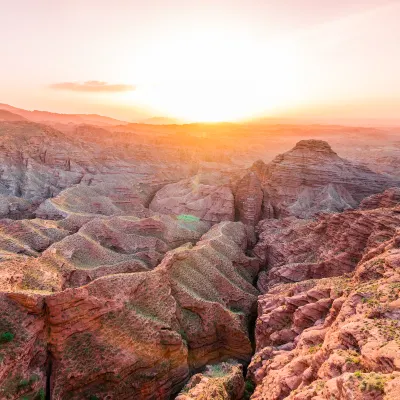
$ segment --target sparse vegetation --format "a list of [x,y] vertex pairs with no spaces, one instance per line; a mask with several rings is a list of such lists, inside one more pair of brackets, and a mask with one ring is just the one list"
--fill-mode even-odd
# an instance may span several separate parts
[[370,373],[368,374],[361,374],[361,379],[360,388],[362,391],[369,392],[376,391],[381,393],[385,393],[384,392],[385,385],[388,380],[393,379],[392,376],[388,376],[380,374],[374,373]]
[[362,372],[358,370],[359,371],[355,371],[354,374],[354,376],[359,379],[362,377]]
[[4,332],[0,334],[0,344],[2,344],[10,342],[14,339],[14,334],[10,332]]
[[187,334],[183,328],[180,328],[179,331],[178,331],[182,338],[186,343],[188,342],[188,338]]
[[361,363],[361,360],[357,352],[352,352],[356,354],[349,354],[346,358],[346,363],[354,364],[358,364],[357,365]]
[[310,346],[308,351],[309,351],[310,354],[314,354],[315,353],[319,350],[320,350],[322,346],[322,342],[321,344],[313,345]]
[[226,372],[225,372],[220,364],[215,364],[207,367],[207,375],[214,377],[222,377],[226,375]]
[[248,379],[245,382],[244,400],[249,400],[255,389],[255,387],[252,381]]
[[41,388],[38,392],[36,396],[36,400],[44,400],[46,399],[45,392],[43,388]]

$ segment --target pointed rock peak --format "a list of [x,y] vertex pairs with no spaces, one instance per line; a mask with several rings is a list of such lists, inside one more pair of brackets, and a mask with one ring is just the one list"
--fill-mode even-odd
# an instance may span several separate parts
[[330,145],[325,141],[321,140],[310,139],[308,140],[303,140],[299,141],[291,151],[295,151],[299,150],[304,151],[310,151],[323,153],[332,155],[336,155],[336,154],[332,149]]
[[262,160],[258,160],[254,162],[250,169],[251,172],[255,172],[259,177],[263,176],[267,167],[267,166]]
[[252,169],[260,169],[265,168],[266,164],[260,159],[256,161],[255,161],[252,166]]

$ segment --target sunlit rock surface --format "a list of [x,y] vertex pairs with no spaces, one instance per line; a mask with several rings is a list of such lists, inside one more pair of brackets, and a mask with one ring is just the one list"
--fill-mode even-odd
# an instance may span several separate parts
[[320,212],[341,212],[355,207],[367,196],[381,192],[387,188],[399,185],[399,181],[394,178],[378,174],[363,166],[355,164],[338,156],[331,148],[327,142],[319,140],[302,140],[291,150],[278,156],[269,165],[259,162],[251,167],[258,175],[267,194],[268,202],[274,211],[275,216],[282,217],[291,215],[303,218],[309,218]]

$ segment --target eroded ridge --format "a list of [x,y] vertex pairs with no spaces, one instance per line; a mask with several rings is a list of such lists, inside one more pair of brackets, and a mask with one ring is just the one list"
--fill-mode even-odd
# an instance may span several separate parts
[[400,256],[400,236],[396,231],[392,237],[373,248],[366,249],[361,262],[357,265],[354,274],[278,285],[259,298],[256,331],[257,351],[249,368],[248,376],[257,384],[252,400],[269,400],[288,399],[295,400],[318,399],[397,399],[399,395],[400,376],[399,371],[399,332]]
[[[248,334],[249,316],[253,314],[258,291],[251,284],[258,271],[258,261],[243,254],[247,244],[246,230],[242,223],[224,222],[215,226],[195,245],[185,245],[167,253],[160,265],[151,271],[103,276],[83,287],[68,289],[54,294],[19,292],[2,294],[1,304],[5,309],[2,329],[14,336],[4,347],[1,390],[12,399],[35,393],[47,384],[53,399],[82,399],[91,395],[124,399],[139,398],[143,399],[166,398],[181,387],[188,376],[190,370],[221,359],[233,358],[244,361],[251,359],[252,349]],[[20,380],[28,380],[35,375],[35,381],[21,388]],[[46,366],[51,358],[51,377]],[[25,361],[16,363],[15,359]]]

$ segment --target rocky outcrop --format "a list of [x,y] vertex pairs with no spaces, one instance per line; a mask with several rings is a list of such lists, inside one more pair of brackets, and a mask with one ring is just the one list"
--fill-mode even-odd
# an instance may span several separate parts
[[203,373],[199,373],[191,377],[190,381],[185,386],[181,393],[176,398],[176,400],[202,400],[206,399],[235,400],[239,400],[243,399],[244,391],[243,369],[241,365],[233,361],[207,366]]
[[94,160],[96,156],[81,148],[78,143],[56,130],[47,126],[26,121],[27,122],[1,122],[0,127],[0,160],[2,166],[0,184],[0,194],[7,196],[14,196],[23,198],[36,205],[45,199],[74,184],[79,183],[86,170],[87,164],[92,164],[94,169],[98,168],[98,163]]
[[149,206],[150,210],[165,214],[176,215],[188,215],[197,217],[204,221],[215,223],[222,221],[233,221],[235,216],[234,205],[234,198],[231,190],[228,184],[220,183],[219,177],[199,175],[197,176],[171,184],[165,186],[156,193]]
[[361,203],[359,208],[363,210],[381,208],[389,208],[394,207],[400,204],[400,187],[395,187],[386,190],[382,193],[370,196],[364,199]]
[[[10,323],[3,329],[18,339],[18,354],[22,353],[26,364],[14,361],[15,354],[11,350],[4,355],[3,363],[9,367],[6,377],[0,384],[0,390],[7,391],[10,400],[39,391],[47,377],[47,388],[54,400],[112,396],[119,399],[164,399],[179,389],[187,378],[190,370],[199,368],[209,363],[231,358],[245,361],[250,359],[252,350],[248,334],[249,316],[253,313],[257,292],[251,284],[258,270],[257,261],[244,255],[247,241],[245,227],[242,223],[224,222],[213,227],[195,246],[187,245],[168,252],[159,266],[151,271],[104,276],[84,286],[52,294],[21,292],[9,293],[7,303],[12,302],[11,313],[17,308],[20,316],[16,319],[10,314]],[[26,325],[35,332],[30,337],[18,327]],[[24,384],[34,374],[39,375],[32,384]],[[32,351],[33,342],[38,343],[38,350]],[[22,390],[15,381],[24,380]],[[35,324],[28,322],[37,318]],[[8,307],[4,301],[1,306]]]
[[[251,400],[306,400],[310,399],[327,400],[334,398],[339,400],[362,399],[396,399],[399,393],[400,369],[398,326],[398,316],[400,312],[399,293],[400,239],[398,231],[397,208],[361,212],[372,218],[385,232],[388,226],[383,223],[382,216],[393,219],[394,226],[391,237],[383,237],[377,242],[369,238],[368,244],[361,252],[361,259],[353,273],[331,278],[324,278],[284,284],[274,286],[258,299],[258,317],[255,330],[256,352],[248,369],[248,377],[257,385]],[[335,249],[335,241],[329,241],[327,245]],[[360,212],[350,212],[343,215],[349,215]],[[357,248],[354,243],[348,247]],[[297,248],[302,249],[302,241]],[[288,258],[295,255],[287,253]]]
[[28,219],[34,217],[34,211],[36,207],[29,201],[16,196],[0,195],[0,218],[21,219]]
[[[258,291],[254,286],[261,262],[259,312],[255,333],[257,350],[247,374],[257,385],[254,399],[311,399],[346,396],[351,392],[360,399],[368,393],[397,397],[397,337],[393,333],[397,310],[398,227],[400,222],[396,188],[364,200],[358,210],[326,215],[356,207],[364,197],[397,185],[395,181],[339,158],[324,141],[304,141],[269,164],[257,161],[250,170],[243,166],[255,157],[223,147],[233,127],[222,125],[203,133],[203,126],[178,127],[161,132],[152,127],[135,126],[111,128],[57,123],[57,129],[27,121],[0,122],[0,217],[9,217],[0,221],[0,398],[12,400],[117,399],[164,400],[176,395],[195,372],[180,398],[249,398],[249,390],[243,394],[242,366],[249,362],[252,354],[251,331]],[[235,148],[243,146],[242,135],[236,134]],[[222,129],[221,135],[212,139],[210,133]],[[391,338],[381,330],[388,324]],[[260,141],[253,144],[261,154]]]
[[9,293],[1,292],[0,297],[0,311],[1,315],[0,326],[0,399],[20,399],[24,398],[39,399],[44,399],[46,395],[46,378],[48,361],[46,321],[43,297],[37,294]]
[[247,225],[254,226],[258,223],[262,215],[263,193],[260,180],[255,172],[251,171],[240,180],[235,191],[235,205],[239,220]]
[[181,221],[171,217],[162,215],[149,218],[140,219],[133,217],[125,217],[97,218],[86,224],[75,234],[71,235],[56,243],[44,252],[40,260],[48,269],[58,271],[61,288],[82,286],[99,277],[110,274],[146,271],[155,267],[159,264],[167,252],[184,244],[189,243],[195,244],[210,227],[207,223],[195,221]]
[[0,231],[3,225],[3,233],[0,237],[0,246],[2,262],[0,266],[0,288],[10,290],[41,290],[58,291],[68,287],[82,286],[99,277],[110,274],[146,271],[157,266],[167,252],[186,243],[195,243],[209,228],[209,224],[196,221],[183,221],[167,216],[157,216],[142,219],[127,217],[109,217],[95,218],[88,222],[75,234],[60,227],[64,221],[38,220],[20,221],[4,220],[0,221]]
[[281,217],[292,215],[303,218],[309,218],[321,212],[339,212],[356,207],[365,197],[381,192],[387,188],[399,185],[397,180],[375,173],[363,166],[354,164],[338,156],[331,148],[328,143],[320,140],[302,140],[291,150],[278,156],[269,165],[258,162],[251,169],[257,173],[276,216]]
[[88,185],[84,183],[76,185],[61,192],[58,196],[45,200],[38,208],[35,212],[35,215],[40,218],[56,220],[61,220],[60,225],[72,231],[76,231],[85,224],[95,218],[123,215],[133,216],[143,218],[148,217],[152,214],[144,205],[155,190],[151,190],[151,186],[140,184],[134,179],[121,175],[123,176],[114,177],[112,182],[105,182]]
[[[62,210],[62,204],[73,205],[76,212],[87,212],[91,204],[93,207],[90,213],[96,213],[100,207],[100,213],[115,213],[115,209],[126,214],[139,203],[146,207],[156,191],[166,184],[177,181],[188,176],[192,166],[178,159],[172,160],[167,149],[156,157],[150,153],[155,152],[150,146],[146,151],[137,146],[131,149],[126,143],[132,141],[132,136],[120,139],[110,132],[103,129],[102,134],[80,135],[81,131],[64,133],[49,126],[27,121],[0,122],[0,194],[3,204],[0,208],[0,216],[12,218],[31,218],[34,211],[44,200],[54,198],[64,190],[78,184],[78,190],[62,194],[59,203],[49,200],[36,215],[42,218],[62,218],[68,210]],[[92,186],[93,193],[88,193],[82,185]],[[109,211],[104,211],[107,204],[111,207]],[[96,198],[101,205],[96,205]]]
[[37,257],[42,252],[52,244],[61,240],[68,236],[71,232],[61,228],[56,221],[50,221],[38,219],[24,220],[20,220],[0,219],[0,259],[4,260],[17,255],[21,255]]
[[276,284],[284,282],[294,282],[309,279],[337,276],[353,271],[365,252],[379,246],[393,235],[400,223],[400,214],[397,208],[391,209],[379,209],[368,211],[350,211],[338,214],[328,214],[322,215],[315,221],[302,220],[293,217],[280,220],[262,220],[256,228],[260,239],[254,249],[254,253],[259,257],[267,269],[260,274],[258,282],[259,289],[264,291]]

